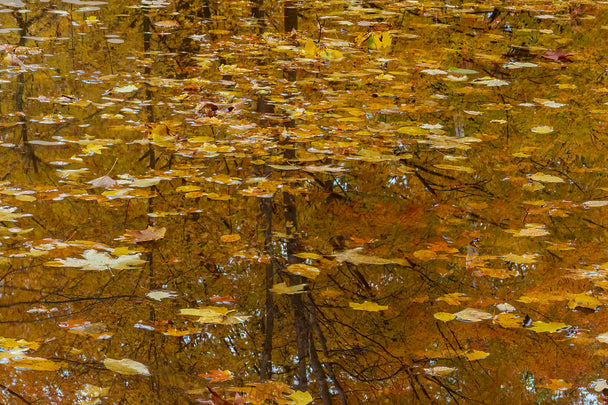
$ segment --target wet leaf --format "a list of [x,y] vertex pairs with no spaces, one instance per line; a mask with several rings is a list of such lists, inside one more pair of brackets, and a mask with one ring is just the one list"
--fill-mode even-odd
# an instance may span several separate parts
[[456,319],[456,317],[455,315],[451,313],[442,312],[438,312],[433,314],[434,318],[435,318],[441,321],[446,322]]
[[595,311],[603,303],[596,298],[585,293],[581,293],[570,299],[568,306],[569,308],[574,310],[578,307],[587,308]]
[[174,291],[166,290],[154,290],[156,291],[151,291],[145,295],[149,297],[149,298],[160,301],[159,300],[176,298],[178,294]]
[[311,394],[307,391],[303,392],[304,391],[295,391],[295,392],[289,395],[289,398],[294,401],[293,402],[294,405],[306,405],[313,402],[313,398]]
[[437,298],[437,301],[441,301],[445,302],[450,305],[459,305],[463,302],[469,300],[470,300],[470,298],[465,296],[465,294],[461,293],[448,293],[450,294],[445,294],[444,296]]
[[460,353],[460,357],[461,356],[465,357],[468,361],[475,361],[483,359],[490,355],[489,354],[489,353],[483,351],[473,350],[467,350],[469,351],[464,351]]
[[145,365],[141,363],[127,358],[119,359],[106,358],[103,362],[105,367],[110,370],[120,374],[129,375],[139,375],[150,376],[150,373],[148,369]]
[[278,283],[280,284],[275,284],[271,289],[272,292],[278,294],[289,294],[287,295],[304,293],[306,292],[305,287],[306,289],[307,284],[300,284],[289,286],[286,285],[286,283]]
[[550,333],[554,333],[569,326],[565,324],[560,322],[552,322],[546,323],[542,321],[536,321],[528,328],[538,333],[542,333],[545,332]]
[[124,235],[122,235],[120,239],[129,243],[137,243],[162,239],[165,235],[166,229],[165,227],[157,228],[149,226],[144,230],[129,230],[127,229]]
[[289,273],[299,275],[307,278],[314,279],[320,274],[320,270],[313,266],[308,265],[301,263],[293,264],[286,266],[285,271]]
[[361,264],[380,265],[384,265],[398,262],[394,260],[380,258],[375,256],[364,255],[358,252],[364,251],[362,248],[355,248],[343,252],[334,254],[334,256],[338,262],[348,262],[357,265]]
[[380,305],[376,303],[367,301],[361,303],[350,302],[349,307],[353,309],[363,311],[376,312],[386,310],[388,309],[388,306]]
[[495,322],[499,325],[504,328],[521,328],[522,326],[523,319],[519,316],[515,314],[509,313],[502,313],[495,316]]
[[201,323],[216,324],[231,325],[243,323],[249,318],[249,316],[237,315],[235,311],[224,307],[206,307],[204,308],[190,308],[180,309],[179,315],[199,317],[195,322]]
[[486,312],[471,308],[467,308],[454,314],[455,318],[462,321],[471,322],[479,322],[483,320],[490,319],[492,318],[492,315]]
[[80,268],[83,270],[90,270],[101,271],[111,269],[121,270],[138,268],[147,262],[144,260],[140,259],[140,254],[131,254],[113,257],[104,252],[100,252],[93,249],[87,249],[82,255],[83,259],[75,258],[57,259],[54,261],[45,263],[46,266],[59,267],[69,267]]
[[221,241],[225,243],[232,243],[241,240],[241,236],[238,234],[225,234],[227,235],[222,235],[220,238]]
[[534,174],[529,176],[529,179],[535,181],[547,183],[564,183],[563,179],[559,177],[538,172]]
[[571,384],[560,379],[549,379],[548,381],[538,385],[539,388],[545,388],[556,391],[565,390],[572,388],[572,384]]
[[551,60],[558,62],[560,61],[565,62],[570,62],[570,61],[569,57],[573,55],[572,53],[568,53],[568,52],[562,49],[555,49],[557,50],[552,50],[545,52],[542,56],[543,58]]
[[434,367],[428,368],[424,368],[425,373],[429,375],[436,376],[445,376],[449,375],[458,369],[450,367],[442,366],[436,366]]
[[90,184],[95,187],[103,187],[101,188],[113,187],[117,185],[117,182],[110,177],[106,175],[105,175],[98,178],[92,180],[88,182]]
[[210,380],[210,382],[220,382],[229,380],[233,378],[233,373],[228,370],[223,370],[215,369],[217,370],[212,370],[206,373],[200,374],[199,375],[200,377],[205,378]]
[[598,393],[602,393],[604,390],[608,389],[608,384],[605,379],[600,379],[595,381],[590,384],[590,388],[594,390],[594,391]]

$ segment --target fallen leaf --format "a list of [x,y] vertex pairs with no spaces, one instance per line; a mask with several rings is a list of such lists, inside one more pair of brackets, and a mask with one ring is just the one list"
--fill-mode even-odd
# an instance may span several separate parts
[[529,176],[529,179],[535,181],[547,183],[564,183],[563,179],[559,177],[538,172],[534,174]]
[[455,318],[462,321],[471,322],[477,322],[488,319],[492,318],[491,314],[486,312],[471,308],[467,308],[463,310],[454,314]]
[[568,58],[574,55],[562,49],[559,49],[555,50],[550,50],[543,54],[542,57],[543,58],[551,60],[558,62],[561,61],[566,62],[570,62],[572,61]]
[[88,182],[90,184],[95,187],[103,187],[101,188],[113,187],[117,185],[116,181],[110,177],[106,175],[105,175],[98,178],[92,180]]
[[585,293],[581,293],[569,300],[568,307],[573,310],[578,307],[586,308],[596,311],[602,303],[596,298]]
[[143,364],[133,360],[126,358],[120,360],[116,359],[106,358],[103,362],[105,367],[110,370],[124,375],[142,375],[149,376],[150,373],[147,367]]
[[320,274],[320,270],[313,266],[308,265],[301,263],[293,264],[286,266],[285,271],[289,273],[299,275],[307,278],[314,279]]
[[389,309],[388,308],[388,306],[379,305],[379,304],[372,302],[364,301],[366,302],[361,303],[349,302],[349,307],[356,310],[375,312],[385,310]]
[[565,324],[558,322],[553,322],[547,323],[540,321],[536,321],[528,328],[538,333],[548,332],[549,333],[553,333],[565,328],[569,326]]
[[215,370],[211,370],[208,372],[203,374],[199,374],[199,376],[203,378],[210,379],[210,382],[218,382],[225,381],[229,380],[233,378],[233,374],[228,370],[221,370],[217,369]]
[[531,130],[532,132],[542,134],[547,134],[553,132],[553,128],[549,126],[539,126],[537,127],[532,127]]
[[605,379],[600,379],[595,381],[590,384],[590,388],[599,393],[601,393],[605,390],[608,389],[608,385]]
[[463,293],[448,293],[441,297],[437,298],[437,301],[441,301],[445,302],[450,305],[460,305],[462,301],[470,300],[470,298],[465,296]]
[[572,386],[573,385],[561,379],[548,379],[550,380],[542,384],[539,384],[537,387],[550,389],[555,391],[566,390],[571,388]]
[[166,229],[165,227],[157,228],[149,226],[144,230],[126,230],[124,235],[123,235],[118,239],[125,241],[129,243],[137,243],[146,241],[150,241],[162,239],[165,235]]
[[140,259],[140,254],[131,254],[119,256],[115,258],[104,252],[99,252],[96,250],[90,249],[84,251],[82,255],[83,259],[74,258],[58,259],[54,261],[45,263],[46,266],[57,267],[70,267],[81,268],[84,270],[94,270],[99,271],[111,269],[115,269],[120,270],[137,268],[147,262],[144,260]]
[[289,398],[294,401],[292,405],[306,405],[310,403],[312,403],[313,399],[312,395],[307,391],[303,392],[304,391],[295,391],[295,392],[289,395]]
[[601,200],[597,201],[589,201],[583,202],[583,206],[586,208],[597,207],[602,207],[608,205],[608,201],[604,200]]
[[494,322],[504,328],[522,328],[522,320],[520,316],[515,314],[509,313],[500,313],[494,318]]
[[242,238],[241,237],[239,234],[225,234],[227,235],[222,235],[220,238],[221,241],[225,243],[230,243],[238,241]]
[[464,357],[468,359],[466,360],[473,361],[480,360],[489,356],[489,353],[481,351],[475,350],[465,350],[467,351],[463,351],[459,352],[459,355]]
[[455,315],[451,313],[442,312],[438,312],[433,314],[434,318],[435,318],[441,321],[446,322],[456,319],[456,317]]
[[160,301],[160,300],[165,299],[169,299],[178,297],[175,291],[163,290],[154,290],[156,291],[151,291],[146,294],[149,298]]
[[308,284],[300,284],[289,286],[288,286],[283,282],[284,283],[275,284],[271,289],[272,292],[278,294],[289,294],[287,295],[304,293],[306,292],[305,288]]
[[338,262],[348,262],[356,265],[360,264],[379,265],[383,265],[395,263],[399,263],[399,259],[387,259],[381,258],[374,256],[364,255],[358,252],[364,251],[362,247],[358,247],[353,249],[347,250],[343,252],[337,253],[333,255]]
[[425,373],[432,376],[446,376],[450,374],[456,370],[456,368],[441,366],[437,366],[429,368],[424,368]]
[[250,317],[242,315],[235,315],[235,311],[224,307],[206,307],[204,308],[188,308],[180,309],[179,315],[199,317],[195,322],[201,323],[216,324],[231,325],[243,323]]

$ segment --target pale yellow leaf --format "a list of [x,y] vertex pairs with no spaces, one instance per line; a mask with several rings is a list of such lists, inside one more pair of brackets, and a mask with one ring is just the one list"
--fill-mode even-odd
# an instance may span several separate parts
[[120,374],[129,375],[142,375],[149,376],[150,373],[147,367],[143,364],[133,360],[126,358],[120,360],[116,359],[106,358],[103,362],[105,367],[110,370],[116,372]]

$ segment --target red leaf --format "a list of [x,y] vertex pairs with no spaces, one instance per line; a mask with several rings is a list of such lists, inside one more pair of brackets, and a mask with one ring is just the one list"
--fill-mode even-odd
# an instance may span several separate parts
[[556,61],[557,62],[562,61],[566,62],[570,62],[571,61],[568,57],[573,55],[572,53],[568,53],[568,52],[562,49],[559,49],[555,50],[551,50],[542,55],[543,58]]

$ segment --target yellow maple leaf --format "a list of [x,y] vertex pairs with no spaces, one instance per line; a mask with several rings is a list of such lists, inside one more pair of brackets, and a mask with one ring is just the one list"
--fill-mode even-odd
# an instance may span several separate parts
[[598,299],[585,293],[581,293],[571,298],[568,304],[568,307],[573,310],[578,307],[589,308],[587,309],[597,310],[601,303]]
[[465,297],[463,293],[448,293],[450,294],[445,294],[444,296],[437,298],[437,301],[443,301],[451,305],[459,305],[463,301],[469,300],[470,298],[469,297]]
[[530,329],[538,333],[546,332],[553,333],[565,328],[569,326],[565,324],[558,322],[551,322],[547,323],[540,321],[535,321],[529,329]]
[[510,313],[502,313],[495,316],[494,322],[504,328],[522,328],[522,319],[518,315]]
[[288,397],[294,401],[293,405],[306,405],[312,402],[313,400],[312,396],[308,391],[302,392],[304,391],[296,391],[290,395]]
[[304,54],[307,58],[313,58],[317,57],[318,51],[318,49],[314,41],[314,40],[309,38],[306,43],[303,50]]

